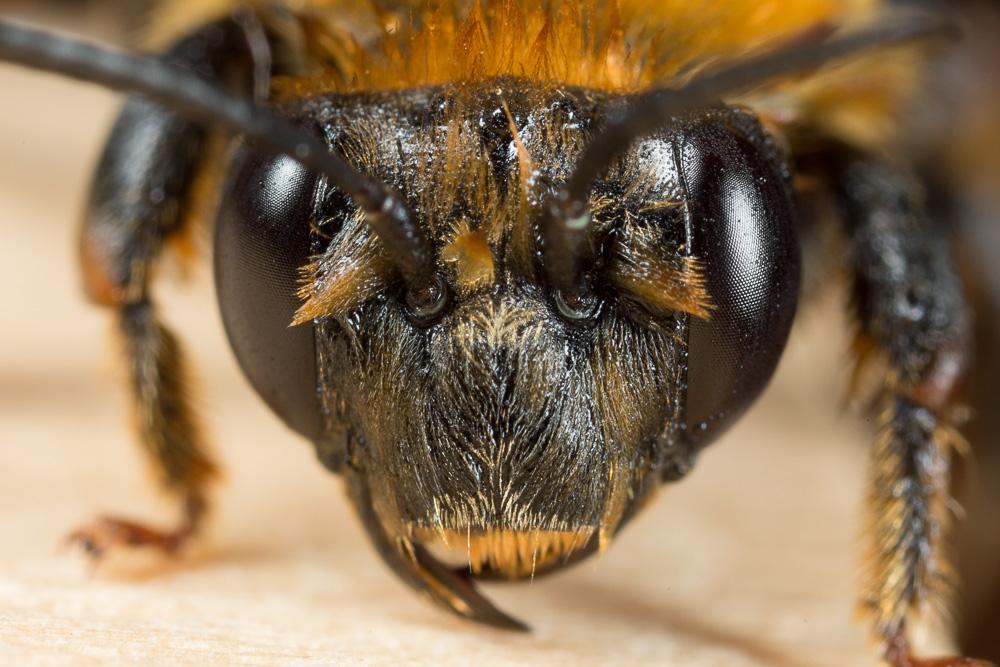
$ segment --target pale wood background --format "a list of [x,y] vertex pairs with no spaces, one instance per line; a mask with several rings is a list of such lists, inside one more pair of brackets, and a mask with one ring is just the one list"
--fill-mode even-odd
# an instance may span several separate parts
[[339,481],[321,470],[310,450],[267,412],[239,375],[222,334],[206,267],[187,287],[162,289],[162,300],[198,363],[202,411],[228,473],[218,494],[218,514],[207,539],[182,563],[167,566],[154,560],[117,559],[93,577],[80,556],[57,549],[63,534],[98,511],[112,510],[142,517],[165,517],[127,430],[105,315],[82,303],[73,252],[73,231],[92,163],[118,101],[106,92],[0,66],[0,522],[0,665],[241,665],[420,664],[657,665],[805,667],[871,665],[862,628],[852,621],[866,441],[865,426],[840,410],[846,357],[845,331],[835,303],[806,309],[777,379],[757,408],[721,442],[711,448],[689,479],[664,492],[601,559],[536,583],[488,588],[504,608],[534,625],[533,635],[517,636],[463,624],[431,608],[398,583],[376,558],[346,504]]

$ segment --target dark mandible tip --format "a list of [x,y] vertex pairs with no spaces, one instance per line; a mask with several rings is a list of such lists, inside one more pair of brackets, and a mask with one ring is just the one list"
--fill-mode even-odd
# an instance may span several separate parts
[[355,200],[367,214],[369,222],[390,256],[410,285],[425,284],[434,265],[433,249],[413,216],[400,199],[378,182],[361,173],[316,137],[270,110],[250,100],[231,93],[218,84],[155,57],[130,54],[76,39],[0,21],[0,60],[101,85],[112,90],[141,95],[194,121],[218,126],[245,136],[261,149],[291,157],[316,173],[326,176],[333,184]]

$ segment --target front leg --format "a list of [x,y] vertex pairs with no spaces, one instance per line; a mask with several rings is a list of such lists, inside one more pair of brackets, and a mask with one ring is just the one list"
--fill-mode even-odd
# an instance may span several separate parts
[[853,305],[859,326],[859,365],[879,364],[878,431],[872,451],[868,498],[870,521],[868,528],[869,552],[862,602],[869,614],[886,662],[893,667],[947,667],[980,664],[965,658],[926,660],[913,658],[907,636],[907,622],[927,611],[944,611],[953,573],[945,551],[950,512],[950,456],[964,443],[953,422],[957,389],[970,355],[969,313],[946,233],[928,217],[921,182],[905,170],[862,156],[850,155],[842,162],[835,179],[846,230],[848,267],[853,279]]
[[[119,517],[103,517],[74,532],[69,538],[96,558],[115,546],[149,546],[170,554],[179,550],[197,532],[208,509],[208,487],[218,470],[208,453],[185,389],[185,365],[180,343],[160,319],[151,296],[151,277],[164,245],[182,236],[210,206],[201,198],[222,176],[222,141],[202,127],[136,96],[129,99],[115,124],[97,169],[82,229],[80,246],[85,290],[91,301],[115,311],[128,379],[128,385],[139,442],[151,461],[160,485],[178,500],[180,521],[172,528],[158,529]],[[260,89],[268,47],[266,35],[251,15],[241,15],[216,21],[177,42],[163,58],[247,95]]]

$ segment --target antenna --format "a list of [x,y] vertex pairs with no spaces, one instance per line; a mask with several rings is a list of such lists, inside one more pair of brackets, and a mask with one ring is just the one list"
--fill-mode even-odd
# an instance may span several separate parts
[[434,282],[435,256],[431,245],[402,200],[377,181],[361,173],[309,132],[252,101],[228,92],[222,87],[191,72],[153,57],[130,54],[79,40],[0,21],[0,59],[31,68],[55,73],[127,93],[139,94],[192,120],[218,126],[243,135],[265,150],[289,156],[315,172],[325,176],[359,205],[366,214],[366,219],[411,288],[424,288]]

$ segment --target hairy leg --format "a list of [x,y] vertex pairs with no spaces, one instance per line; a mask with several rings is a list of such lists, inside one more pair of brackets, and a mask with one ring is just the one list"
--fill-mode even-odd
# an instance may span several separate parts
[[[102,517],[74,532],[69,538],[97,558],[114,546],[149,546],[174,554],[197,532],[208,508],[208,488],[217,473],[185,391],[185,362],[179,342],[159,318],[151,296],[152,275],[164,245],[179,238],[209,206],[204,195],[221,172],[220,141],[203,128],[139,98],[129,98],[113,129],[96,172],[81,234],[80,247],[86,293],[93,302],[115,310],[139,443],[149,458],[162,487],[177,500],[181,515],[175,527],[161,530],[118,517]],[[267,54],[267,37],[251,15],[241,15],[211,23],[177,42],[163,58],[251,95],[261,75],[261,56]]]
[[842,162],[835,178],[846,231],[848,267],[854,280],[853,303],[859,328],[859,364],[878,367],[878,432],[872,449],[868,501],[870,515],[868,560],[862,603],[869,614],[886,661],[894,667],[941,667],[978,664],[965,658],[921,660],[912,656],[907,636],[907,623],[928,611],[946,611],[953,575],[947,556],[947,531],[951,513],[949,492],[951,456],[964,443],[953,422],[956,411],[956,391],[968,361],[970,341],[968,311],[947,235],[926,213],[923,187],[917,178],[896,166],[853,154]]

